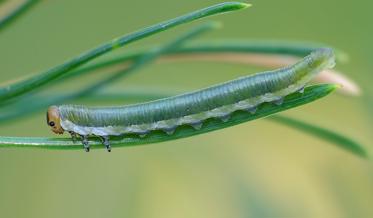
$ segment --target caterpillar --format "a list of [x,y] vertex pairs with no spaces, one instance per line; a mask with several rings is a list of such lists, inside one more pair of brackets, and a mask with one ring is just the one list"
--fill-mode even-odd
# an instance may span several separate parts
[[90,149],[88,141],[88,136],[97,136],[101,138],[106,149],[110,152],[111,148],[109,140],[110,136],[116,136],[130,134],[136,134],[140,137],[144,137],[152,131],[161,130],[170,135],[174,133],[177,127],[183,125],[190,125],[197,131],[202,128],[204,120],[211,118],[217,118],[225,122],[230,119],[230,114],[238,110],[242,110],[254,114],[258,105],[267,102],[272,102],[278,105],[282,104],[284,97],[295,92],[302,92],[305,86],[316,74],[325,69],[335,67],[334,54],[331,48],[319,48],[298,62],[291,66],[280,69],[255,74],[243,77],[196,91],[184,94],[148,102],[123,106],[105,107],[90,107],[75,105],[69,105],[49,106],[47,113],[47,123],[54,133],[62,134],[66,131],[70,133],[73,139],[80,135],[84,149],[87,153]]

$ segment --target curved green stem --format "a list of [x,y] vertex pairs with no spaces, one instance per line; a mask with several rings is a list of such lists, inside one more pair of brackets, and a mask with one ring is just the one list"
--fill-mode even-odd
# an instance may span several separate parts
[[283,124],[299,131],[302,131],[308,134],[314,135],[323,140],[328,141],[337,146],[355,154],[361,157],[366,158],[368,157],[367,153],[363,147],[357,142],[341,134],[335,132],[328,129],[324,128],[295,119],[288,117],[278,115],[269,117],[269,120],[274,121],[278,123]]
[[191,13],[151,26],[130,34],[120,37],[109,42],[99,46],[72,59],[43,73],[19,82],[0,88],[0,103],[5,101],[27,93],[43,86],[49,82],[56,79],[87,62],[105,54],[115,49],[152,35],[166,30],[176,26],[209,16],[245,8],[249,6],[248,4],[237,2],[228,2],[219,4],[210,7],[195,11]]
[[147,65],[153,61],[167,51],[172,50],[178,47],[187,41],[207,31],[219,26],[214,23],[210,22],[196,27],[167,44],[163,46],[143,54],[144,55],[135,60],[135,62],[129,67],[119,71],[112,75],[82,89],[74,92],[70,94],[40,98],[31,95],[9,106],[4,106],[0,112],[0,124],[10,120],[23,117],[41,109],[45,109],[48,106],[65,102],[91,95],[101,88],[113,82],[138,70]]
[[113,75],[108,76],[108,77],[93,84],[82,90],[75,93],[66,100],[71,99],[77,98],[85,95],[90,94],[95,92],[101,88],[117,80],[134,72],[138,69],[150,63],[163,54],[167,52],[175,49],[180,46],[184,43],[192,38],[204,33],[209,30],[218,27],[217,23],[207,23],[194,28],[185,34],[172,41],[161,47],[150,51],[144,54],[139,58],[131,65],[127,68],[118,72]]
[[[303,56],[308,54],[321,45],[317,44],[296,42],[285,42],[281,43],[273,41],[245,41],[247,42],[239,41],[223,40],[225,41],[220,41],[204,42],[200,41],[176,47],[172,49],[164,50],[160,55],[163,57],[169,55],[180,55],[189,54],[193,55],[202,53],[208,56],[226,52],[230,54],[248,53],[277,54],[286,54],[294,56]],[[21,118],[34,112],[41,110],[43,110],[50,105],[65,103],[79,97],[80,94],[73,94],[68,97],[58,96],[48,97],[40,99],[40,97],[28,96],[25,97],[16,103],[7,105],[3,107],[0,113],[0,125],[12,120]],[[137,51],[127,54],[111,58],[110,59],[91,64],[70,72],[70,73],[62,77],[60,81],[66,79],[83,75],[101,69],[115,65],[125,63],[128,61],[135,62],[148,53],[153,50],[150,49],[142,51]],[[122,73],[127,71],[131,71],[131,65],[125,67]],[[136,97],[141,96],[141,92],[140,95],[134,94]],[[91,98],[95,95],[85,96]],[[161,49],[160,47],[156,47],[155,50]]]
[[[350,138],[338,133],[325,128],[320,127],[313,124],[309,123],[296,119],[280,115],[273,115],[268,118],[268,120],[290,127],[321,139],[331,143],[361,157],[366,158],[368,157],[367,153],[363,145]],[[157,91],[145,91],[146,89],[142,88],[140,89],[133,90],[122,92],[124,91],[113,91],[97,92],[91,95],[87,96],[82,96],[84,101],[112,101],[110,100],[119,101],[148,101],[171,96],[177,94],[176,92],[169,93]],[[47,99],[51,99],[52,96],[45,96],[33,97],[31,101],[40,103],[41,102],[46,103]],[[29,107],[34,107],[33,104],[26,103],[19,108],[25,108],[30,109]],[[19,116],[20,112],[13,115],[15,116]],[[25,106],[29,104],[28,108]]]
[[[225,128],[249,121],[261,118],[286,110],[306,104],[321,98],[327,95],[336,89],[339,86],[325,84],[327,85],[317,85],[306,88],[303,94],[299,93],[294,93],[288,96],[286,96],[283,104],[279,106],[271,103],[265,103],[259,106],[257,111],[254,115],[247,112],[239,111],[233,113],[229,121],[223,122],[218,119],[209,119],[204,122],[203,126],[200,130],[196,130],[189,126],[181,126],[177,128],[174,134],[170,136],[161,131],[155,131],[143,138],[136,135],[127,135],[123,137],[112,137],[111,142],[113,147],[120,147],[155,143],[193,136]],[[17,137],[16,137],[0,137],[0,147],[8,148],[15,147],[43,148],[56,149],[81,149],[82,147],[80,143],[73,143],[70,139],[50,138]],[[102,148],[104,147],[98,139],[91,138],[90,143],[93,148]]]
[[40,0],[26,0],[23,2],[14,9],[1,18],[0,19],[0,31],[2,30],[17,19],[26,12]]
[[[308,43],[304,43],[300,42],[296,43],[292,42],[266,41],[245,41],[223,40],[221,41],[196,41],[169,51],[164,54],[164,56],[190,54],[205,54],[228,53],[258,53],[263,54],[286,55],[301,57],[307,55],[316,49],[322,47],[322,44]],[[118,64],[120,64],[129,61],[134,61],[140,57],[145,53],[152,49],[144,49],[142,50],[134,51],[113,57],[109,59],[94,63],[89,64],[78,69],[72,71],[68,74],[64,75],[63,79],[71,78],[83,75],[98,70]],[[336,57],[345,56],[343,52],[336,52]]]

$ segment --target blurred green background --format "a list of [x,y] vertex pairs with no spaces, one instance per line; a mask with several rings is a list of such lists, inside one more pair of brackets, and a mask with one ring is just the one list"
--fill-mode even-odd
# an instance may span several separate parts
[[[156,217],[163,218],[202,217],[373,217],[373,165],[371,160],[363,160],[326,142],[266,120],[259,120],[220,131],[190,138],[153,145],[114,149],[111,154],[101,150],[95,150],[88,154],[82,151],[62,151],[19,149],[1,149],[0,154],[0,217]],[[372,19],[371,10],[373,3],[369,1],[325,0],[304,1],[282,0],[252,0],[253,7],[246,10],[206,19],[222,21],[224,28],[203,36],[203,39],[276,39],[323,42],[345,51],[351,56],[348,64],[338,64],[336,68],[355,80],[364,89],[364,95],[357,99],[334,94],[314,103],[289,111],[284,114],[339,131],[363,143],[372,157],[372,126],[373,97],[371,53],[373,49],[371,23]],[[12,25],[0,33],[0,82],[39,72],[62,62],[105,41],[155,23],[220,2],[209,0],[170,1],[86,0],[65,0],[61,1],[43,1]],[[163,90],[188,91],[251,73],[262,69],[239,65],[220,63],[181,62],[152,65],[125,80],[115,83],[116,87],[147,87]],[[0,126],[0,135],[11,136],[53,136],[45,122],[45,113],[40,113],[31,117]],[[192,23],[163,33],[121,49],[115,53],[169,41],[197,23]],[[55,88],[62,91],[73,88],[96,77],[90,77]]]

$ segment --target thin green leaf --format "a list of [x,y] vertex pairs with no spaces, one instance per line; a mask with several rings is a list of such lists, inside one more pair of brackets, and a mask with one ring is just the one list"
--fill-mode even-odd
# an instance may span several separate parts
[[316,49],[326,47],[333,48],[337,61],[345,62],[349,59],[348,54],[341,50],[329,45],[321,43],[296,41],[270,40],[239,40],[234,40],[196,41],[185,47],[183,47],[174,52],[179,53],[193,53],[200,52],[204,53],[217,52],[231,52],[256,53],[271,54],[288,55],[302,57],[309,54]]
[[[169,51],[162,56],[167,57],[176,55],[193,54],[201,54],[232,53],[251,53],[287,55],[302,57],[309,54],[316,49],[322,47],[321,44],[298,42],[290,42],[258,41],[251,41],[221,40],[219,41],[212,41],[208,42],[202,41],[196,41]],[[109,59],[89,64],[73,71],[63,76],[63,79],[71,78],[83,75],[87,73],[115,65],[124,63],[128,61],[134,61],[140,57],[145,53],[152,49],[143,49],[145,50],[134,51],[113,57]],[[344,56],[344,52],[336,52],[337,57]]]
[[[1,31],[6,27],[8,26],[26,12],[40,0],[25,0],[25,1],[21,3],[11,11],[10,11],[4,16],[0,18],[0,31]],[[4,3],[2,4],[7,4],[8,2]]]
[[66,73],[91,60],[109,52],[115,49],[144,38],[171,28],[181,24],[187,23],[204,17],[241,9],[246,8],[250,5],[238,2],[227,2],[225,3],[218,4],[207,8],[195,11],[191,13],[151,26],[130,34],[120,37],[82,54],[62,64],[35,76],[19,82],[0,88],[0,103],[24,94],[41,87],[49,82],[57,79]]
[[131,73],[135,72],[138,69],[150,63],[160,56],[168,51],[173,50],[180,46],[184,43],[192,38],[204,33],[219,26],[217,23],[207,23],[196,27],[191,30],[185,34],[159,48],[151,50],[136,60],[134,64],[133,64],[127,68],[116,73],[80,91],[75,93],[71,96],[69,96],[67,100],[77,98],[89,94],[93,93],[103,87],[111,83],[120,79],[125,76],[127,76]]
[[[303,56],[310,53],[316,48],[318,48],[319,44],[305,43],[298,42],[292,43],[288,42],[278,43],[262,41],[247,41],[245,42],[224,40],[226,41],[202,42],[189,43],[185,46],[177,47],[162,52],[162,56],[172,55],[193,54],[197,54],[201,53],[209,55],[213,55],[220,52],[239,53],[252,53],[275,54],[285,54],[297,56]],[[61,104],[73,100],[73,96],[68,98],[56,95],[52,96],[42,97],[38,96],[34,97],[32,95],[24,97],[15,103],[4,106],[0,112],[0,125],[12,120],[21,118],[38,111],[43,110],[50,105],[55,104]],[[65,79],[76,76],[79,76],[100,69],[123,63],[127,61],[135,62],[144,55],[154,50],[161,49],[157,46],[156,48],[143,51],[136,51],[129,54],[122,55],[103,61],[92,64],[73,71],[63,77]],[[94,94],[89,97],[94,97]],[[79,96],[74,97],[79,99]]]
[[69,94],[56,96],[51,96],[47,98],[38,99],[37,97],[29,96],[23,100],[19,101],[12,105],[3,107],[0,114],[0,123],[3,124],[7,121],[25,116],[30,114],[34,112],[45,108],[51,105],[58,104],[64,102],[69,101],[89,95],[91,95],[101,88],[115,81],[136,71],[145,66],[153,61],[158,57],[167,51],[172,50],[176,48],[192,38],[197,36],[205,32],[214,28],[218,27],[217,23],[208,23],[196,27],[191,30],[190,31],[167,44],[162,47],[157,48],[145,53],[140,57],[129,67],[114,74],[87,87]]
[[[112,147],[119,147],[148,144],[161,142],[183,138],[201,134],[225,128],[249,121],[261,118],[286,110],[312,102],[325,96],[332,92],[339,86],[336,85],[326,84],[324,85],[317,85],[306,88],[303,94],[299,93],[294,93],[285,97],[284,103],[279,106],[269,103],[265,103],[259,106],[257,111],[254,115],[243,111],[238,111],[233,113],[229,121],[223,122],[218,119],[209,119],[204,122],[202,129],[196,130],[189,126],[184,125],[177,128],[174,134],[170,136],[162,131],[155,131],[143,138],[136,135],[127,135],[123,137],[115,137],[111,138]],[[56,149],[81,149],[82,147],[81,143],[73,143],[71,139],[55,138],[16,137],[0,137],[0,147],[8,148],[15,147],[41,148]],[[94,148],[102,148],[104,147],[98,139],[91,138],[89,144]]]
[[[363,145],[362,145],[350,138],[344,136],[336,132],[331,132],[330,130],[322,128],[312,124],[308,123],[292,118],[285,117],[281,115],[274,115],[267,118],[270,120],[284,125],[285,125],[316,137],[325,140],[362,157],[367,157],[367,154],[365,150]],[[146,91],[146,88],[141,88],[134,90],[127,90],[117,91],[109,90],[98,92],[88,96],[84,96],[84,98],[78,98],[85,101],[91,102],[116,101],[135,101],[140,102],[153,100],[168,97],[179,93],[173,92],[172,93],[161,92],[158,90],[151,90]],[[31,102],[37,102],[43,105],[42,109],[44,109],[49,105],[46,103],[44,103],[54,95],[47,95],[45,96],[36,96],[23,104],[18,108],[23,108],[23,113],[24,113],[30,110],[26,105],[32,105]],[[14,114],[14,116],[20,116],[22,112],[20,113]],[[323,134],[319,134],[320,131]],[[1,121],[1,114],[0,119]]]
[[298,120],[288,117],[278,115],[276,116],[269,117],[270,120],[286,125],[297,130],[299,130],[315,136],[338,146],[339,147],[355,154],[362,157],[367,158],[367,153],[362,145],[355,141],[349,138],[335,132],[331,130],[327,129],[311,124]]

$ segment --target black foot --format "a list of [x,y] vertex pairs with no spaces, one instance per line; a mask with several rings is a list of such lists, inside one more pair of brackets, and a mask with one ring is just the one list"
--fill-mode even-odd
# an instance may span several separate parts
[[102,137],[101,136],[103,143],[106,148],[108,152],[111,152],[111,146],[109,140],[109,136],[103,136]]
[[73,142],[74,144],[77,140],[77,134],[75,132],[69,131],[70,134]]
[[89,152],[90,151],[90,147],[88,141],[88,136],[81,136],[82,141],[83,145],[84,148],[86,152]]
[[305,89],[305,87],[301,87],[303,88],[299,89],[299,93],[303,94]]

